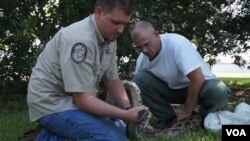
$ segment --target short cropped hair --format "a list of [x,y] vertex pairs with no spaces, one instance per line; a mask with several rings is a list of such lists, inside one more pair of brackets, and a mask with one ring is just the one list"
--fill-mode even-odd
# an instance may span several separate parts
[[134,4],[133,0],[96,0],[96,2],[95,7],[99,6],[103,7],[105,13],[113,12],[112,11],[113,9],[118,8],[123,11],[128,15],[131,15],[134,11]]

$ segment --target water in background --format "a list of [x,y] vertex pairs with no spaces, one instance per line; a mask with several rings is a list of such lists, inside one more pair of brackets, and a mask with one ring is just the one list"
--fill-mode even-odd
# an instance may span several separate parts
[[247,68],[250,64],[248,64],[244,67],[242,67],[242,68],[234,64],[224,63],[218,63],[211,67],[212,72],[217,76],[220,77],[250,77],[250,69]]

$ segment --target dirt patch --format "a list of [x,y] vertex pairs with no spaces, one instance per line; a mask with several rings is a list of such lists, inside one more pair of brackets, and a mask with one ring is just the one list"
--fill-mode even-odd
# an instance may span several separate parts
[[231,89],[232,93],[232,97],[237,98],[248,98],[250,101],[250,88],[246,88],[234,87],[229,88]]
[[229,100],[229,103],[227,104],[225,109],[232,111],[234,111],[236,105],[237,106],[239,103],[244,102],[250,104],[250,88],[234,87],[230,87],[230,88],[232,92],[232,94]]

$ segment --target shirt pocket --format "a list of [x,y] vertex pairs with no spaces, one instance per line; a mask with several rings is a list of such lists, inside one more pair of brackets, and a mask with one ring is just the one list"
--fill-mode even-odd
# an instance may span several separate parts
[[104,53],[102,57],[101,61],[100,65],[101,63],[101,69],[100,67],[101,71],[103,71],[107,70],[110,65],[111,61],[111,53]]
[[95,62],[93,68],[93,73],[96,77],[97,76],[100,74],[100,70],[101,68],[99,64],[100,63]]
[[107,70],[110,65],[110,56],[109,59],[103,60],[102,59],[101,66],[101,71],[103,72]]

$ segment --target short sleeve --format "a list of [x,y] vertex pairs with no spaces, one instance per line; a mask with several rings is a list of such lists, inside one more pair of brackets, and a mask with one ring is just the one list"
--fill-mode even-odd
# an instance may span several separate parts
[[66,93],[67,92],[89,92],[95,94],[96,92],[94,84],[94,79],[93,68],[92,64],[94,64],[94,55],[92,50],[91,50],[90,46],[94,46],[87,42],[80,42],[74,41],[70,38],[65,35],[64,34],[64,38],[61,39],[61,42],[65,42],[60,48],[60,63],[62,75],[63,80]]
[[193,45],[189,40],[184,37],[181,37],[182,40],[179,43],[174,50],[174,57],[177,65],[181,72],[185,75],[189,74],[191,72],[201,66],[201,65],[198,58],[195,57],[197,57],[196,53],[198,53],[196,49],[195,49]]
[[142,68],[143,55],[144,54],[140,53],[139,56],[136,61],[135,74],[143,69]]

